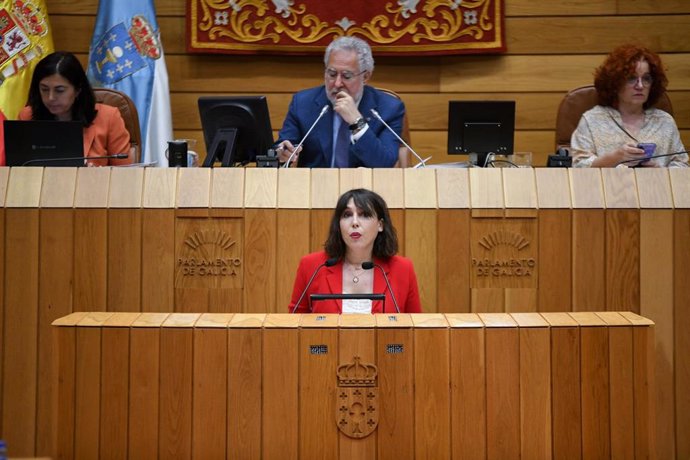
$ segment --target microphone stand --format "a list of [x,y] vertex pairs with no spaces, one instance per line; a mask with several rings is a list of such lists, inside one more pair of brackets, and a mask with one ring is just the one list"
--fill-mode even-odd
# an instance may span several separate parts
[[431,156],[423,160],[393,129],[387,124],[376,110],[372,108],[371,111],[374,116],[392,133],[393,133],[396,138],[407,148],[411,151],[414,156],[421,162],[414,166],[413,168],[426,167],[426,163],[431,157]]
[[84,156],[76,157],[49,158],[37,158],[28,160],[20,166],[29,166],[33,163],[49,163],[54,162],[73,161],[84,160],[82,161],[93,160],[118,159],[125,159],[129,157],[129,154],[125,153],[117,154],[97,157],[88,157]]
[[314,128],[318,122],[329,109],[329,105],[327,103],[321,110],[321,111],[317,118],[311,126],[305,135],[296,147],[294,148],[292,153],[285,164],[284,168],[289,168],[290,163],[301,147]]

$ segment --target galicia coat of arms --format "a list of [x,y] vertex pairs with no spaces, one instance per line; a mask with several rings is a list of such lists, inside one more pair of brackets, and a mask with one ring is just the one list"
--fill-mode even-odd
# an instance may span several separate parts
[[359,356],[355,356],[352,363],[340,365],[337,370],[338,385],[336,403],[336,422],[340,431],[347,436],[353,438],[364,438],[373,432],[378,425],[379,411],[378,407],[377,368],[374,364],[362,363]]
[[158,35],[146,18],[140,14],[131,18],[131,23],[129,28],[123,23],[118,23],[107,31],[100,39],[97,44],[91,51],[94,57],[90,63],[92,73],[102,85],[111,85],[135,73],[139,70],[148,66],[148,59],[157,60],[162,54],[162,49]]

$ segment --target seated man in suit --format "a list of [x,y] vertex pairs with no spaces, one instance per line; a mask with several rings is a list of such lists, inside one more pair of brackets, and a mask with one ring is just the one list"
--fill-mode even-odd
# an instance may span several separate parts
[[[391,128],[400,136],[405,110],[404,105],[399,99],[366,85],[373,72],[374,62],[369,45],[363,40],[353,37],[339,37],[328,46],[325,53],[325,81],[323,86],[300,91],[294,95],[278,138],[277,153],[282,164],[290,159],[290,163],[305,167],[393,167],[398,159],[399,141],[373,114],[371,110],[375,109]],[[298,151],[294,150],[315,122],[314,128]]]

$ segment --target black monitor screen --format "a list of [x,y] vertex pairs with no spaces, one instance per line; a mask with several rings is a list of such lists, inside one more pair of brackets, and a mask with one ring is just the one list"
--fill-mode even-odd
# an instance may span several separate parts
[[515,101],[449,101],[448,136],[448,154],[477,154],[477,165],[484,166],[488,153],[503,154],[512,154],[514,142],[515,108]]
[[207,152],[203,166],[210,167],[219,162],[224,166],[244,165],[256,160],[256,155],[265,155],[267,150],[273,145],[273,137],[266,96],[209,96],[199,98],[198,102],[200,116]]

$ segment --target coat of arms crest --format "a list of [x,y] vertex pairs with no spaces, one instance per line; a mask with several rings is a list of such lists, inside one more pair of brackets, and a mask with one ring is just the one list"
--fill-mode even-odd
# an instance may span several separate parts
[[338,385],[336,403],[336,420],[339,430],[349,437],[356,438],[364,438],[373,432],[378,424],[378,407],[377,368],[374,364],[362,363],[360,356],[355,356],[352,363],[340,365],[337,370]]

